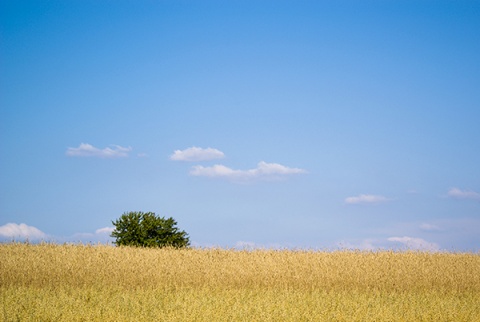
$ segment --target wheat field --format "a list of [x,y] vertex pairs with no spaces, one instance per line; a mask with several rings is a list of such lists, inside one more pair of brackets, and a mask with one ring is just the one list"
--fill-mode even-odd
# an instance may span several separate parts
[[289,321],[480,321],[480,255],[473,253],[444,253],[379,251],[375,252],[345,251],[258,250],[248,251],[217,249],[155,249],[120,247],[100,245],[72,245],[7,243],[0,245],[0,321]]

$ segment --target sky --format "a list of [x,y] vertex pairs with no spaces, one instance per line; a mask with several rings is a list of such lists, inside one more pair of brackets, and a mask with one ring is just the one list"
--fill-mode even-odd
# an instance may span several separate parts
[[174,218],[195,247],[325,249],[411,249],[433,251],[480,251],[480,1],[282,1],[85,0],[55,1],[1,0],[0,5],[0,240],[111,243],[112,221],[129,211],[141,211]]

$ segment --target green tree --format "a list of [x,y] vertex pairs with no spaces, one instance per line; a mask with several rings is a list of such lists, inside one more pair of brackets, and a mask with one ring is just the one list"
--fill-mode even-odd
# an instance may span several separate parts
[[180,231],[177,227],[177,223],[172,217],[168,218],[156,216],[155,213],[149,212],[145,213],[141,212],[129,212],[123,214],[120,218],[111,222],[115,227],[110,236],[116,239],[115,244],[118,246],[156,247],[163,247],[167,246],[176,247],[185,247],[190,245],[188,234],[184,231]]

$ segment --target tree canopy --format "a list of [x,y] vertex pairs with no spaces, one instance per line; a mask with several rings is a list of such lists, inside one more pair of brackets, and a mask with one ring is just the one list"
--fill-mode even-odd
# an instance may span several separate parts
[[156,247],[164,247],[168,246],[175,247],[185,247],[190,245],[188,234],[184,231],[178,230],[177,223],[172,217],[167,218],[158,216],[151,212],[144,213],[142,212],[129,212],[123,214],[120,218],[111,222],[115,227],[110,236],[116,239],[114,243],[118,246]]

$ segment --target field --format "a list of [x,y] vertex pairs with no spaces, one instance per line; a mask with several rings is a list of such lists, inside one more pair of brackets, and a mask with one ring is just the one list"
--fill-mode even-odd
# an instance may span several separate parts
[[246,251],[217,249],[150,249],[106,246],[9,243],[0,245],[0,321],[288,321],[480,321],[480,255],[471,253],[382,252],[340,251],[329,252],[317,251],[265,250]]

